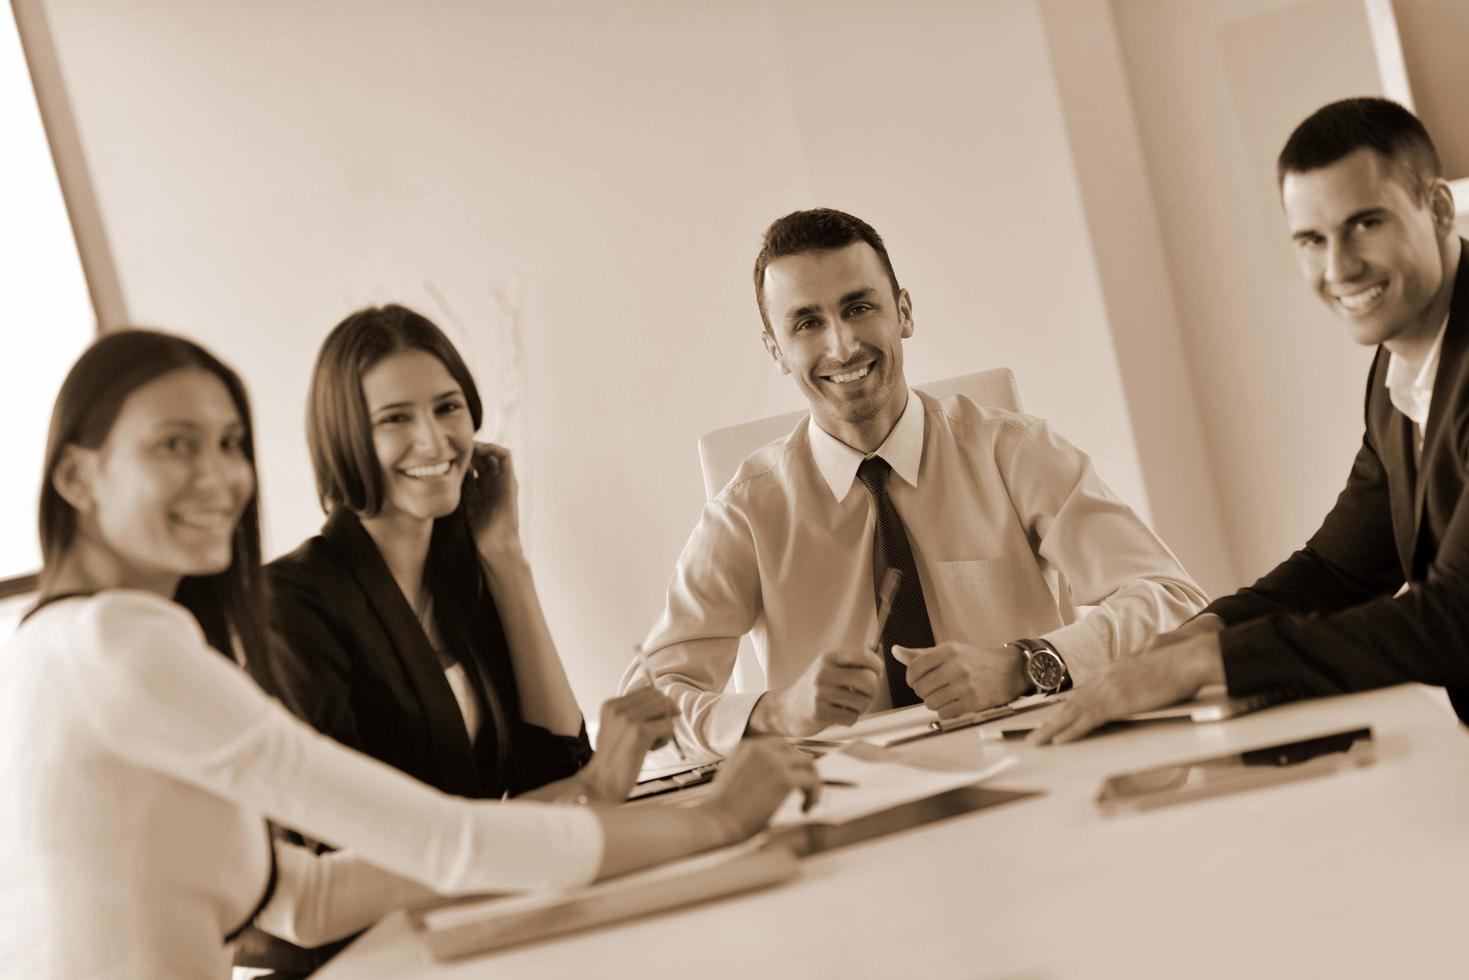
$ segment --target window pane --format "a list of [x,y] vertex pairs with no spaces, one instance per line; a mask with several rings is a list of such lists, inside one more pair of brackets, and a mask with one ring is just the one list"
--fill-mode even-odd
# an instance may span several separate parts
[[52,402],[68,367],[95,334],[95,317],[23,55],[10,3],[0,5],[0,133],[6,134],[0,160],[0,270],[5,270],[3,344],[0,348],[0,419],[5,461],[0,467],[0,580],[38,571],[39,557],[35,515],[45,437]]

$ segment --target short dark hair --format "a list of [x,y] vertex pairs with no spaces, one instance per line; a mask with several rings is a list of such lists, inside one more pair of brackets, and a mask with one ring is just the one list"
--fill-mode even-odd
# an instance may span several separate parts
[[[147,384],[178,369],[197,368],[212,374],[223,383],[245,427],[241,449],[255,477],[255,457],[250,409],[246,389],[236,373],[204,348],[185,338],[153,330],[121,329],[103,334],[78,358],[61,385],[50,420],[39,505],[39,532],[43,563],[41,593],[49,592],[60,564],[75,541],[78,514],[53,486],[52,477],[68,445],[94,449],[104,445],[128,396]],[[251,668],[264,667],[266,637],[261,562],[258,489],[252,495],[232,533],[230,566],[213,575],[183,576],[173,597],[197,619],[209,644],[233,661],[240,655]]]
[[858,241],[866,242],[878,255],[888,276],[895,299],[901,291],[891,261],[881,236],[870,224],[850,214],[827,207],[792,212],[774,221],[765,232],[760,250],[756,257],[753,276],[757,302],[765,328],[769,331],[771,327],[763,293],[766,270],[770,262],[778,258],[810,251],[823,251],[839,249]]
[[1402,176],[1404,185],[1416,201],[1423,201],[1443,171],[1437,151],[1423,124],[1408,110],[1394,101],[1375,97],[1358,97],[1337,101],[1319,109],[1297,126],[1287,141],[1277,160],[1278,186],[1282,188],[1287,175],[1303,173],[1327,166],[1362,148],[1372,149]]
[[307,438],[320,504],[326,512],[342,506],[366,517],[378,514],[384,499],[383,479],[372,439],[372,427],[362,388],[363,375],[389,355],[408,350],[422,350],[438,359],[463,391],[475,430],[483,423],[482,403],[474,381],[453,343],[433,322],[412,310],[396,304],[361,309],[347,316],[328,334],[315,362],[308,398]]

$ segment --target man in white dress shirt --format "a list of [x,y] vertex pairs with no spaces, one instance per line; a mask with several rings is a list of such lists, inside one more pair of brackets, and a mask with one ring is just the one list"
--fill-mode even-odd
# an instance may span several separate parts
[[[1207,600],[1163,543],[1096,475],[1088,458],[1036,418],[978,406],[962,396],[939,400],[909,388],[903,373],[903,343],[914,331],[911,298],[899,285],[880,235],[865,222],[839,211],[819,209],[788,214],[769,227],[755,266],[756,295],[765,326],[762,341],[782,372],[794,377],[811,410],[789,435],[753,453],[704,511],[676,567],[663,612],[644,645],[656,684],[678,704],[680,738],[723,755],[747,732],[801,736],[857,720],[864,712],[922,701],[945,718],[1000,704],[1035,690],[1052,691],[1080,682],[1194,614]],[[765,692],[725,693],[741,635],[751,632],[769,683]],[[901,571],[894,610],[875,648],[867,645],[888,568]],[[623,679],[624,690],[645,682],[634,664]],[[1077,619],[1075,605],[1096,607]]]

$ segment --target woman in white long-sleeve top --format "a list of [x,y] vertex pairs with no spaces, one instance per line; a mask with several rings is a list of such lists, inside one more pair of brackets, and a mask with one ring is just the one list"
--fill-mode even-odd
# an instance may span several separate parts
[[[265,640],[259,605],[259,526],[249,412],[243,387],[233,372],[195,344],[163,333],[127,331],[106,335],[83,355],[64,383],[52,418],[41,504],[42,600],[0,654],[0,962],[7,975],[31,977],[227,977],[232,937],[248,921],[299,941],[319,943],[361,928],[391,908],[433,893],[520,890],[569,886],[744,838],[757,831],[793,787],[815,792],[815,770],[785,747],[758,741],[734,756],[708,802],[682,810],[637,810],[515,801],[472,801],[449,796],[316,733],[263,693],[236,662],[259,657]],[[268,839],[267,817],[343,848],[326,857]],[[667,721],[644,727],[643,746],[669,734]]]

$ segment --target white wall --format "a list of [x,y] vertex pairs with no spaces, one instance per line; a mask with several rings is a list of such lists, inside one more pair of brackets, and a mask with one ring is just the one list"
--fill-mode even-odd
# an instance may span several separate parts
[[1169,278],[1167,263],[1127,78],[1108,0],[1041,0],[1052,64],[1067,126],[1070,155],[1079,179],[1087,226],[1149,496],[1155,528],[1208,593],[1233,591],[1238,580],[1224,528],[1214,474]]
[[241,369],[255,397],[269,553],[293,546],[319,524],[301,426],[306,375],[319,340],[340,316],[363,303],[399,300],[421,308],[457,336],[522,463],[527,533],[552,627],[585,708],[609,694],[633,643],[647,629],[702,497],[694,441],[704,430],[799,405],[799,394],[764,359],[748,275],[761,230],[790,208],[827,204],[862,214],[883,232],[915,304],[917,334],[906,351],[912,381],[1005,364],[1016,369],[1025,403],[1089,451],[1112,486],[1146,513],[1146,492],[1039,10],[1034,0],[996,2],[687,4],[673,0],[609,3],[352,2],[205,4],[184,0],[50,0],[45,4],[131,316],[200,337]]
[[1275,190],[1274,157],[1296,123],[1329,100],[1381,91],[1360,0],[1172,0],[1111,0],[1165,253],[1167,271],[1239,583],[1251,581],[1306,541],[1343,486],[1362,433],[1361,405],[1371,351],[1352,345],[1340,324],[1299,279]]

